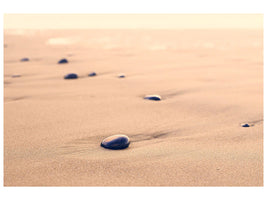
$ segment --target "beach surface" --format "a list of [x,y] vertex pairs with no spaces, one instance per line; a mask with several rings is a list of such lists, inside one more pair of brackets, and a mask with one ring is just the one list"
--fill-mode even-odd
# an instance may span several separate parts
[[[263,30],[250,29],[161,30],[139,30],[4,30],[4,186],[263,186]],[[102,148],[100,144],[103,139],[114,134],[126,134],[131,140],[130,146],[123,150],[110,150]],[[162,101],[144,100],[144,95],[161,95]],[[69,73],[76,73],[80,78],[66,81],[63,77]],[[70,62],[66,64],[56,64],[61,58],[65,58]],[[248,123],[251,127],[242,127],[241,123]],[[97,76],[89,77],[90,72],[96,72]],[[117,78],[120,73],[125,74],[125,78]],[[25,57],[29,58],[28,62],[20,62]]]

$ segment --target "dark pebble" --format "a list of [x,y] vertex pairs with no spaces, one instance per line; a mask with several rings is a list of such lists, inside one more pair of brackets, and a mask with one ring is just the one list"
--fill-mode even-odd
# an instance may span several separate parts
[[98,75],[94,72],[92,72],[87,75],[91,77],[93,76],[95,76]]
[[30,61],[29,60],[29,58],[23,58],[19,61],[24,62]]
[[101,146],[108,149],[118,150],[119,149],[124,149],[128,147],[130,143],[130,138],[125,135],[114,135],[109,137],[108,137],[104,139],[101,143]]
[[78,75],[74,73],[71,73],[66,75],[65,74],[64,79],[77,79],[78,77]]
[[245,127],[250,127],[250,125],[246,123],[247,124],[243,124],[240,126]]
[[119,73],[118,78],[125,78],[125,75],[124,74],[120,74]]
[[143,98],[145,99],[157,101],[160,101],[161,99],[162,98],[158,95],[148,95]]
[[59,60],[58,63],[59,64],[64,64],[68,63],[68,60],[64,58],[64,59]]

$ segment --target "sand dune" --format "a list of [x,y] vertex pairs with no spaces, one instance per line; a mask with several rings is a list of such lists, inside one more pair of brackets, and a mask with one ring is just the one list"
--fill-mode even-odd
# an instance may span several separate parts
[[[263,30],[238,30],[226,29],[224,30],[50,30],[16,34],[12,31],[5,31],[4,36],[4,106],[4,186],[263,186]],[[129,136],[131,143],[128,149],[114,151],[99,147],[101,141],[109,135],[124,134]],[[159,94],[163,100],[156,102],[142,99],[146,94]],[[63,80],[67,73],[76,73],[80,78],[73,80]],[[56,64],[62,58],[68,59],[68,64]],[[241,127],[242,122],[254,125],[247,128]],[[28,57],[30,62],[19,62],[22,57]],[[92,70],[98,74],[94,77],[87,77]],[[121,72],[127,76],[121,79],[116,76]],[[15,78],[11,75],[21,75]]]

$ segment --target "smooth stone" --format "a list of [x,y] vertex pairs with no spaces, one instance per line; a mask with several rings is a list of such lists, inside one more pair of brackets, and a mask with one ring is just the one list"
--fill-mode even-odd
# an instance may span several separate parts
[[19,61],[24,62],[30,61],[29,60],[29,58],[23,58]]
[[247,124],[243,124],[240,126],[245,127],[250,127],[250,125],[246,123]]
[[145,99],[157,101],[160,101],[161,99],[162,98],[158,95],[147,95],[143,98]]
[[21,77],[21,75],[16,74],[18,75],[13,75],[10,77],[14,78]]
[[128,136],[124,135],[115,135],[108,137],[104,139],[101,143],[101,146],[108,149],[118,150],[119,149],[124,149],[128,147],[130,143],[130,140]]
[[77,79],[78,77],[78,75],[74,73],[71,73],[66,75],[65,74],[64,79]]
[[63,64],[68,63],[68,60],[64,58],[64,59],[59,60],[58,63],[59,64]]
[[94,72],[92,72],[87,75],[91,77],[93,76],[95,76],[98,75]]
[[125,74],[120,74],[119,73],[118,78],[125,78]]

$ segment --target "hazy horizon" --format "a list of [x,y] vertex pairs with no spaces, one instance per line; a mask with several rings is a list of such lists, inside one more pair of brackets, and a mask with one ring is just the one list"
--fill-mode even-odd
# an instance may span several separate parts
[[234,29],[263,29],[263,14],[4,14],[4,30],[13,29],[34,29],[32,30],[41,29]]

